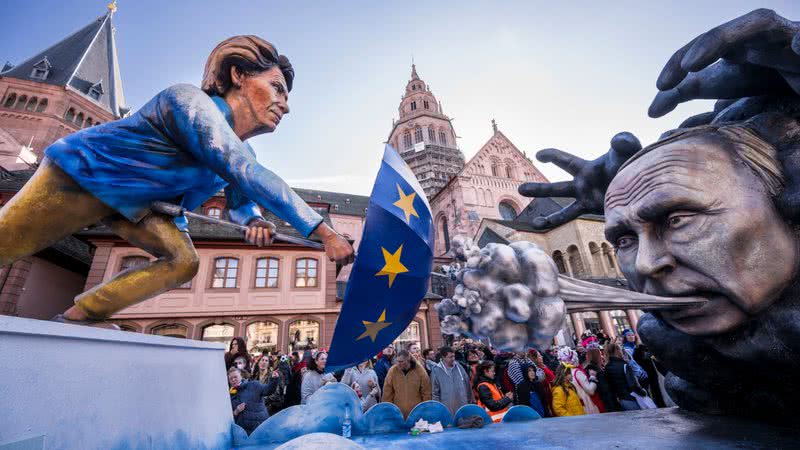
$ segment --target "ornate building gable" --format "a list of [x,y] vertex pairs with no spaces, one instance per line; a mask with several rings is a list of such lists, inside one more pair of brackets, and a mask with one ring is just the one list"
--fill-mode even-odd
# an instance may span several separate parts
[[504,178],[510,180],[522,182],[549,182],[525,154],[521,151],[500,131],[495,128],[495,133],[465,165],[459,176],[482,176]]

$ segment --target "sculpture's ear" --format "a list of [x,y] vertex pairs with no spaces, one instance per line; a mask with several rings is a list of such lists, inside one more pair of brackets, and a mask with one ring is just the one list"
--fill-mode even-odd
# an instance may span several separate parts
[[776,148],[783,172],[785,183],[784,189],[776,200],[776,204],[781,214],[793,223],[800,223],[800,121],[796,118],[777,112],[768,112],[754,116],[747,121],[747,125]]

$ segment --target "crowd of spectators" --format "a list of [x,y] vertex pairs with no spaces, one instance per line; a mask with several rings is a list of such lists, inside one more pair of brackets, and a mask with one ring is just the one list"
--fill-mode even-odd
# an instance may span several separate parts
[[320,388],[331,383],[343,383],[352,388],[360,400],[363,412],[380,402],[394,403],[406,417],[417,404],[431,399],[442,403],[453,413],[466,404],[474,403],[485,409],[492,421],[500,421],[511,406],[528,405],[544,417],[568,416],[661,407],[672,405],[663,390],[663,370],[643,345],[638,344],[633,330],[626,330],[614,340],[588,332],[583,335],[577,348],[554,346],[543,352],[532,349],[527,352],[505,353],[477,341],[458,339],[451,346],[421,350],[417,343],[398,351],[389,345],[374,358],[342,371],[325,373],[327,354],[324,349],[305,350],[301,358],[298,352],[287,355],[265,352],[254,357],[247,353],[243,338],[234,338],[225,356],[234,420],[249,433],[268,417],[287,407],[305,403]]

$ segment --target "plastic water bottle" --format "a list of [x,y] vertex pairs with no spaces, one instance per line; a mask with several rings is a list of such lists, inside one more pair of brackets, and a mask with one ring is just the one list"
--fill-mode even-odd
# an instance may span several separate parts
[[345,416],[344,421],[342,427],[342,436],[349,439],[351,436],[351,426],[352,426],[350,417],[349,413],[349,409],[345,409]]

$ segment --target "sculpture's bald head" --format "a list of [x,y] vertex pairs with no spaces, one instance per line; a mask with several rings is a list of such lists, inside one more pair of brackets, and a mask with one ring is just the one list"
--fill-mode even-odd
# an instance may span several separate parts
[[767,144],[740,130],[732,134],[708,128],[707,132],[693,133],[645,150],[620,170],[608,188],[605,205],[607,239],[615,244],[620,267],[633,288],[638,291],[663,296],[704,296],[710,301],[702,306],[662,313],[662,317],[677,329],[692,335],[712,335],[732,330],[774,302],[793,279],[798,259],[797,240],[792,230],[778,213],[771,198],[780,187],[781,179],[777,163]]

